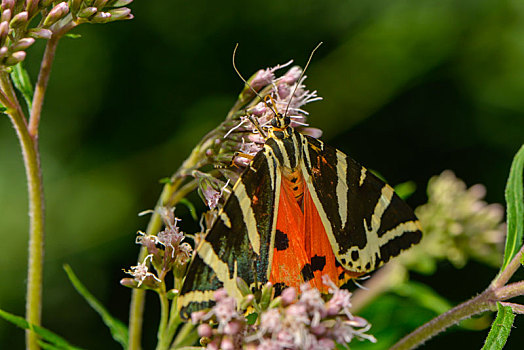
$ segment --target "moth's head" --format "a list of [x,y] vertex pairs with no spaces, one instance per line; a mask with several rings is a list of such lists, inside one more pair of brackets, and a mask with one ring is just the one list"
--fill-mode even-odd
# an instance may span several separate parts
[[[290,124],[291,120],[289,116],[281,113],[279,112],[276,104],[272,97],[268,95],[264,97],[264,101],[267,107],[273,111],[274,115],[272,119],[271,120],[271,125],[274,129],[279,130],[283,130],[287,128]],[[288,108],[286,106],[286,112]]]

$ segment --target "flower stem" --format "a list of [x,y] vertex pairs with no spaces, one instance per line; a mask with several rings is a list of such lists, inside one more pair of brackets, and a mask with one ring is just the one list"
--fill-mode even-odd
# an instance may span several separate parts
[[59,40],[62,34],[54,34],[47,42],[39,73],[38,79],[35,88],[29,122],[29,133],[36,138],[38,137],[38,130],[45,94],[49,79],[52,65]]
[[162,290],[158,293],[160,301],[161,308],[161,312],[160,323],[158,328],[157,337],[158,341],[156,349],[159,350],[167,350],[169,346],[171,339],[168,339],[166,330],[169,316],[169,301],[167,297],[167,294],[165,290],[165,281],[162,286]]
[[[6,113],[10,118],[19,140],[22,152],[28,187],[29,207],[29,234],[28,269],[26,297],[26,320],[33,325],[40,325],[41,318],[42,284],[44,241],[44,202],[42,178],[37,140],[29,133],[26,121],[16,97],[7,73],[3,72],[0,75],[0,82],[2,89],[1,100],[7,109]],[[26,337],[27,349],[39,349],[37,334],[30,330],[26,330]]]

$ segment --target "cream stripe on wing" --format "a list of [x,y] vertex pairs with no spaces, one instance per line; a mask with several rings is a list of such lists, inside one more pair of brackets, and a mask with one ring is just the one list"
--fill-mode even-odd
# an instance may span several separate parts
[[216,275],[219,281],[223,283],[224,287],[230,296],[236,298],[234,299],[239,300],[243,297],[239,289],[238,289],[236,280],[238,275],[237,266],[237,261],[235,260],[233,277],[230,279],[230,273],[228,264],[226,263],[218,257],[210,243],[206,241],[203,241],[200,246],[198,250],[198,254],[203,261],[212,268]]
[[346,156],[342,152],[336,151],[337,161],[337,169],[336,167],[337,175],[337,182],[336,193],[340,219],[341,219],[341,227],[345,227],[347,221],[348,213],[348,199],[347,201],[348,192],[347,194],[348,188],[346,183],[347,173],[347,163]]
[[380,251],[381,241],[378,236],[378,231],[380,227],[382,217],[384,213],[389,206],[394,193],[393,188],[386,184],[382,188],[381,195],[375,207],[374,212],[371,218],[371,229],[368,228],[369,224],[364,218],[363,223],[366,233],[367,243],[363,250],[364,250],[365,254],[360,254],[360,258],[362,263],[361,267],[362,267],[369,263],[373,266],[378,255],[380,259]]
[[244,185],[240,179],[235,186],[231,195],[234,195],[237,199],[239,203],[239,206],[242,212],[243,218],[246,226],[249,239],[254,252],[258,255],[260,255],[260,237],[258,233],[255,216],[251,204],[252,206],[251,198],[247,194],[246,189]]

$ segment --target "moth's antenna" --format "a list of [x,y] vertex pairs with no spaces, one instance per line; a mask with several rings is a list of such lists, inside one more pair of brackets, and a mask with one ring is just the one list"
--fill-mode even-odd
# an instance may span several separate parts
[[[265,100],[247,81],[241,74],[237,68],[235,62],[235,58],[237,49],[239,45],[240,44],[236,43],[233,53],[232,60],[232,64],[235,71],[242,81],[265,103],[267,107],[271,109],[274,114],[276,115],[277,113]],[[250,116],[249,119],[251,121],[262,136],[267,137],[267,136],[263,131],[260,125],[255,119]]]
[[237,68],[235,62],[235,58],[237,49],[239,45],[240,44],[236,43],[233,53],[232,60],[232,64],[234,69],[237,74],[245,84],[246,85],[262,100],[264,100],[260,94],[253,88],[241,74]]
[[287,106],[285,111],[284,116],[287,116],[288,110],[294,95],[297,89],[300,84],[303,77],[310,63],[315,52],[323,43],[324,42],[320,42],[312,51],[306,64],[293,90],[291,96],[290,94],[290,99]]

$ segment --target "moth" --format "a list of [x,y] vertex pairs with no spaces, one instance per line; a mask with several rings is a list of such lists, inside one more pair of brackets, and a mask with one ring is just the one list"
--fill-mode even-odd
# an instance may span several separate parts
[[421,227],[413,211],[394,191],[391,187],[347,155],[315,138],[302,134],[290,126],[290,118],[278,112],[275,107],[274,116],[266,131],[266,140],[262,150],[257,153],[233,187],[231,193],[206,236],[195,249],[194,257],[181,290],[178,302],[182,316],[187,317],[192,311],[212,306],[213,292],[222,287],[239,301],[242,296],[237,284],[237,276],[242,278],[253,289],[269,281],[273,283],[277,293],[286,287],[297,287],[306,282],[326,293],[328,287],[321,281],[324,275],[340,286],[350,279],[369,273],[420,241],[422,237]]

